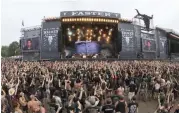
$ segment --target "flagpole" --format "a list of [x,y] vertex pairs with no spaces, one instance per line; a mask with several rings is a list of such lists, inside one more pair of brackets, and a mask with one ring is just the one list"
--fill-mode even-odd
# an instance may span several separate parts
[[24,42],[22,42],[22,39],[24,39],[24,21],[22,19],[21,28],[21,46],[22,44],[21,49],[22,61],[24,60],[23,47]]

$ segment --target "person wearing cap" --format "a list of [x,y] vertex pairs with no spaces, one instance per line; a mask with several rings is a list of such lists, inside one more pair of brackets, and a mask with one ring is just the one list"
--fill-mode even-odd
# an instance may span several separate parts
[[136,101],[136,97],[134,96],[131,101],[132,102],[128,103],[128,109],[129,109],[128,113],[138,113],[138,103]]
[[107,103],[103,106],[102,107],[102,112],[105,113],[114,113],[115,109],[115,107],[116,106],[112,105],[112,103],[111,99],[107,99],[106,102]]

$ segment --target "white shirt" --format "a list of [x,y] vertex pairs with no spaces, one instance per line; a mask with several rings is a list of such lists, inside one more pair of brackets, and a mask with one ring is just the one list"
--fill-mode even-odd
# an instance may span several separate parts
[[158,90],[160,89],[160,84],[156,83],[155,85],[155,89]]

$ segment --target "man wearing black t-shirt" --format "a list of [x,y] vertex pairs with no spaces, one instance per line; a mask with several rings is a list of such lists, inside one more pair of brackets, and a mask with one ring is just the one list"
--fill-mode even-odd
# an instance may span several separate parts
[[102,107],[102,112],[105,113],[114,113],[115,108],[112,104],[111,100],[109,98],[106,103],[108,103]]
[[136,101],[135,95],[132,99],[133,100],[129,103],[128,104],[129,112],[127,113],[138,113],[138,103]]
[[115,105],[115,109],[116,113],[126,113],[127,109],[127,105],[126,100],[125,102],[123,95],[122,97],[121,95],[119,100]]
[[135,93],[136,89],[137,88],[135,83],[133,82],[135,81],[131,81],[130,85],[129,86],[129,92],[128,97],[130,101],[134,95],[135,97]]

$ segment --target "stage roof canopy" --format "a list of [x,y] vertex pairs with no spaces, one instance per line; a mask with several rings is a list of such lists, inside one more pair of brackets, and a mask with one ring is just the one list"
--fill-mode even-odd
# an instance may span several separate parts
[[172,37],[178,39],[179,39],[179,32],[176,31],[172,29],[165,28],[159,27],[157,27],[155,28],[163,31],[167,33]]

